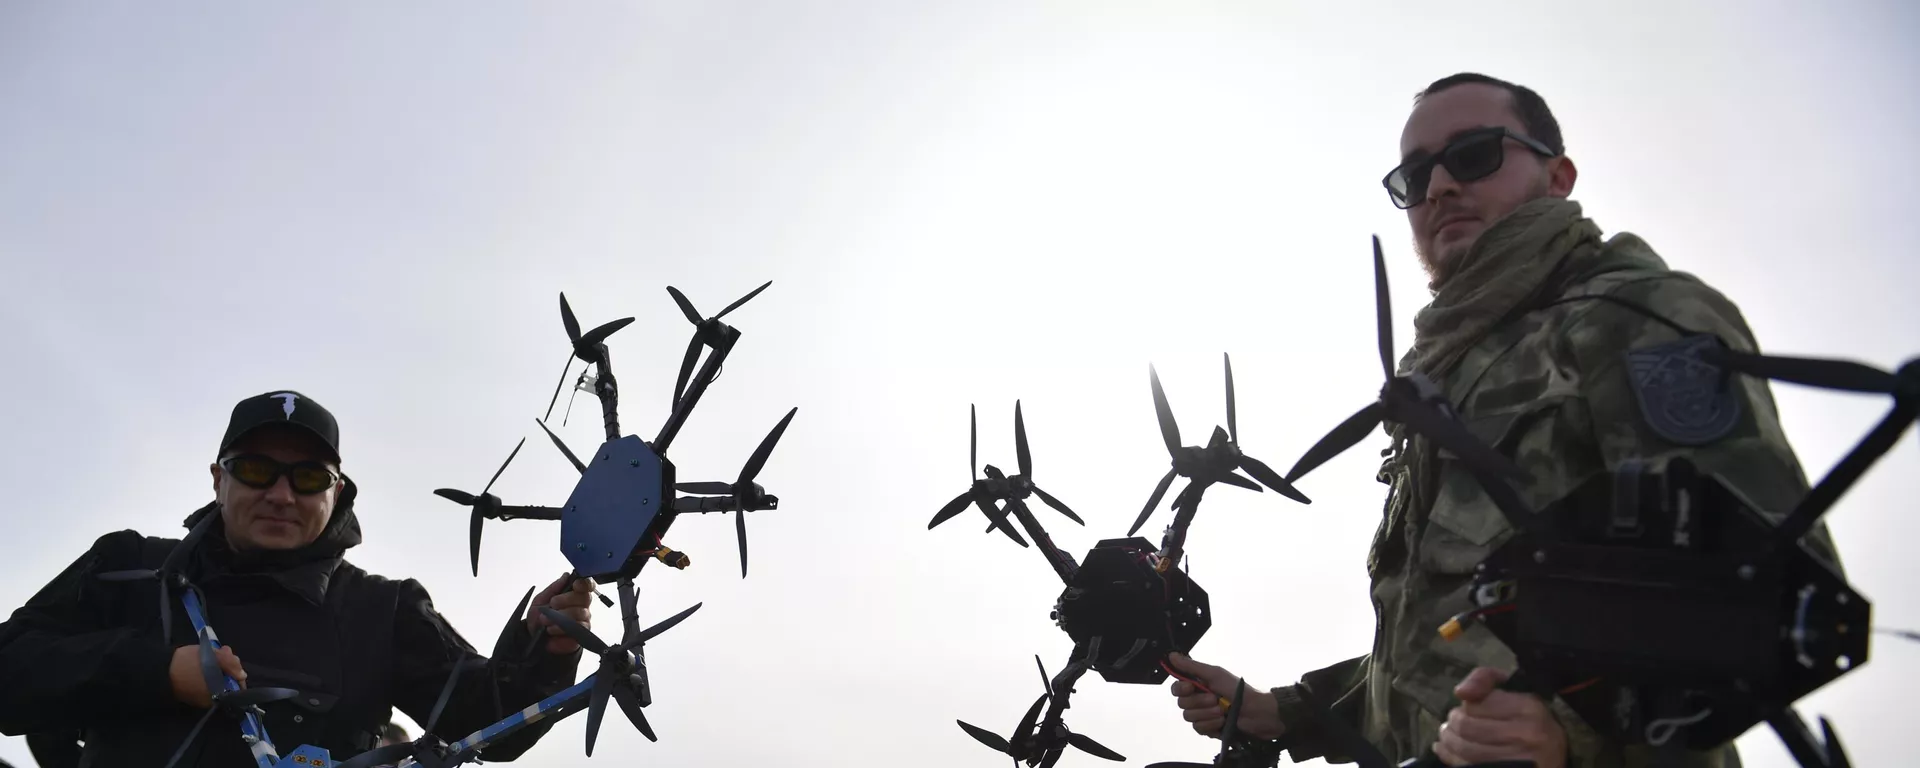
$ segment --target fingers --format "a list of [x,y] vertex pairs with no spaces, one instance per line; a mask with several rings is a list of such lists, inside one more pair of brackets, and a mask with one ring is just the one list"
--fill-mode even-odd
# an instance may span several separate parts
[[1533,720],[1547,715],[1546,704],[1537,697],[1529,694],[1497,690],[1478,701],[1463,703],[1460,708],[1466,714],[1478,719],[1500,721]]
[[1176,679],[1171,688],[1171,694],[1178,698],[1190,696],[1196,693],[1200,692],[1199,688],[1190,682],[1183,680]]
[[224,674],[230,677],[243,686],[245,685],[247,674],[237,656],[231,648],[223,646],[219,648],[215,655],[216,664]]
[[1169,665],[1179,672],[1194,679],[1205,687],[1223,695],[1230,694],[1237,677],[1230,672],[1220,667],[1196,661],[1177,651],[1168,656]]
[[1498,669],[1487,667],[1476,667],[1454,689],[1454,695],[1463,702],[1478,702],[1497,690],[1499,685],[1508,678],[1508,674]]
[[1484,719],[1469,714],[1462,708],[1454,708],[1442,728],[1442,737],[1450,736],[1458,741],[1487,746],[1519,747],[1522,743],[1520,724],[1513,721]]

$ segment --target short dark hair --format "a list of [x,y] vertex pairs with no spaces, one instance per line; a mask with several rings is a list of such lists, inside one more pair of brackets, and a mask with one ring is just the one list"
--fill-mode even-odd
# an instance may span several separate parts
[[1505,89],[1511,96],[1513,109],[1527,134],[1544,145],[1556,155],[1564,155],[1565,149],[1559,124],[1543,98],[1533,90],[1517,84],[1482,74],[1470,72],[1462,72],[1435,81],[1414,96],[1416,101],[1454,86],[1466,84],[1485,84]]

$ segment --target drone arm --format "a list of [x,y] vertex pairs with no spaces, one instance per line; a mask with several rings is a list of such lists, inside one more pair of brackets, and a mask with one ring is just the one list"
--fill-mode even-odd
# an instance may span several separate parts
[[1039,547],[1043,555],[1065,583],[1070,584],[1079,567],[1073,558],[1054,544],[1040,523],[1023,501],[1015,500],[1007,505],[1031,538]]
[[655,451],[664,457],[668,448],[713,379],[739,337],[741,332],[729,326],[724,326],[724,335],[713,351],[708,357],[680,400],[675,406],[673,412],[652,444]]
[[[549,654],[543,646],[526,655],[533,634],[519,615],[505,625],[489,659],[483,657],[434,609],[426,589],[412,579],[400,582],[394,627],[395,645],[391,673],[396,707],[418,723],[426,724],[456,666],[476,660],[487,661],[484,670],[461,673],[434,727],[434,734],[449,742],[492,725],[519,710],[561,692],[573,684],[581,654],[578,650],[568,654]],[[487,747],[490,760],[511,760],[533,746],[552,727],[551,719],[531,724]]]
[[[148,623],[159,606],[150,596],[157,591],[152,582],[101,582],[98,574],[153,566],[159,559],[143,556],[143,538],[130,530],[105,535],[0,625],[0,692],[0,732],[9,735],[75,729],[90,721],[141,715],[176,707],[167,675],[175,643],[162,642],[152,630],[136,630],[131,626]],[[189,628],[183,614],[172,624],[177,637],[188,643]],[[117,627],[100,620],[105,616],[121,617],[127,625]],[[178,591],[167,610],[179,612]]]
[[499,519],[504,520],[524,519],[537,520],[552,520],[556,521],[562,519],[562,510],[554,507],[515,505],[501,505],[499,509]]

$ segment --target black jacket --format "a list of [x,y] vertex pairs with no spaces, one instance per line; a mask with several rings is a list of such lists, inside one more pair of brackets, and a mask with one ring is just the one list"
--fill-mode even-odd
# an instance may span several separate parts
[[[248,687],[297,688],[301,697],[263,705],[268,734],[282,755],[305,743],[327,748],[338,761],[371,748],[395,706],[424,726],[454,665],[482,658],[434,609],[425,588],[415,580],[393,580],[369,573],[343,560],[344,551],[362,541],[352,504],[357,490],[350,480],[325,531],[313,545],[294,551],[236,553],[226,545],[216,505],[209,504],[186,519],[189,528],[212,516],[196,550],[185,553],[183,569],[205,596],[205,619],[223,645],[231,646],[248,670]],[[167,673],[174,648],[197,644],[190,619],[173,590],[171,637],[161,638],[159,584],[152,580],[108,582],[95,578],[103,572],[158,568],[180,542],[126,530],[107,534],[0,626],[0,733],[8,735],[78,733],[84,744],[83,766],[159,768],[174,754],[206,711],[176,702]],[[445,741],[458,740],[573,684],[581,652],[557,656],[532,647],[533,636],[521,621],[510,621],[500,634],[487,672],[463,671],[434,730]],[[217,713],[187,748],[180,766],[253,768],[236,719]],[[488,761],[510,761],[526,751],[553,725],[551,720],[534,724],[481,752]]]

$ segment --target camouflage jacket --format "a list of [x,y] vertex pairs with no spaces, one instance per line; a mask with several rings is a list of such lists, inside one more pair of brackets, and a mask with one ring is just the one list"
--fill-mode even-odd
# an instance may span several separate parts
[[[1690,331],[1715,334],[1739,350],[1755,351],[1755,341],[1736,305],[1695,277],[1669,269],[1648,251],[1639,261],[1583,277],[1558,297],[1497,326],[1476,342],[1439,384],[1471,433],[1517,461],[1535,480],[1516,489],[1529,508],[1539,510],[1625,460],[1687,456],[1706,472],[1716,473],[1777,523],[1807,491],[1807,480],[1781,428],[1766,381],[1737,375],[1738,421],[1701,443],[1647,417],[1631,377],[1628,353],[1659,348],[1682,338],[1669,324],[1595,295],[1624,299]],[[1355,762],[1334,736],[1314,723],[1300,685],[1395,763],[1419,756],[1430,747],[1450,710],[1459,704],[1451,691],[1476,665],[1515,670],[1514,654],[1478,623],[1450,642],[1436,632],[1450,617],[1472,608],[1467,592],[1475,567],[1506,540],[1511,528],[1477,482],[1444,453],[1433,478],[1418,478],[1416,451],[1397,439],[1377,478],[1392,488],[1367,561],[1377,622],[1373,651],[1303,676],[1302,684],[1275,689],[1290,734],[1282,739],[1295,763],[1319,757],[1335,763]],[[1649,765],[1650,750],[1605,742],[1557,698],[1550,706],[1569,736],[1568,768]],[[1735,768],[1740,760],[1730,743],[1716,750],[1688,754],[1682,764],[1690,768]],[[1812,551],[1839,567],[1828,532],[1821,524],[1805,538]]]

